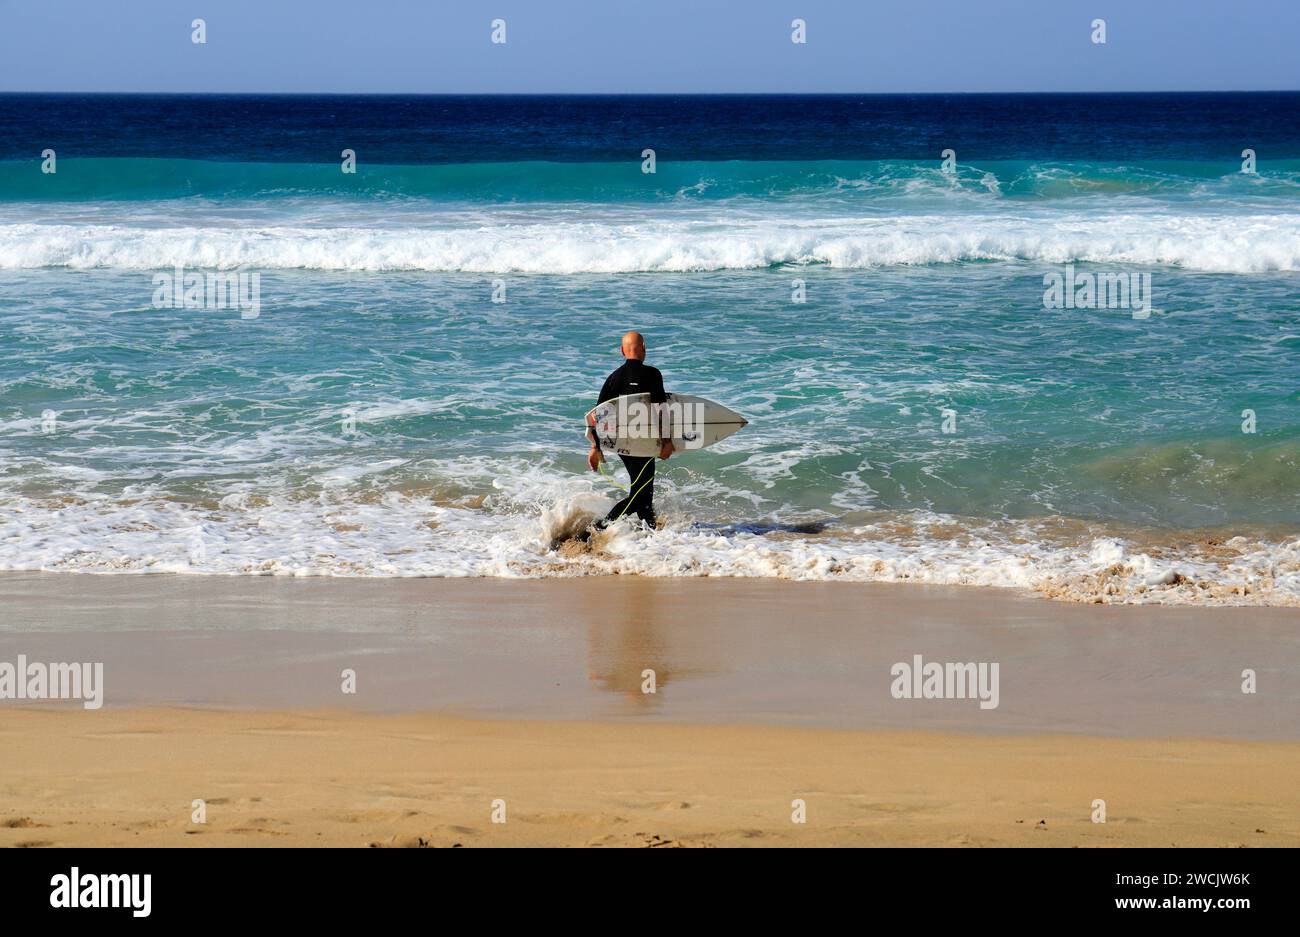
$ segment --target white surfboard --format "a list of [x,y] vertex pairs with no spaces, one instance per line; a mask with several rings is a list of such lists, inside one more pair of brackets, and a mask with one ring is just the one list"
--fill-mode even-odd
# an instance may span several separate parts
[[587,413],[587,424],[594,427],[602,450],[607,454],[646,457],[659,456],[660,440],[671,439],[676,453],[686,453],[707,447],[733,434],[748,424],[747,420],[727,407],[705,398],[687,394],[668,393],[665,404],[651,404],[649,392],[618,397],[601,403]]

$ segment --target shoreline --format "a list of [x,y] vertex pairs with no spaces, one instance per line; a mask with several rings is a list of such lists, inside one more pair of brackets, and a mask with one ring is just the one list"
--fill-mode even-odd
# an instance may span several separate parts
[[[102,662],[104,707],[87,711],[79,701],[1,702],[0,846],[807,846],[1298,846],[1300,831],[1300,635],[1295,610],[1063,605],[993,589],[747,580],[573,579],[539,580],[360,580],[0,574],[0,661]],[[998,707],[984,710],[977,699],[896,699],[889,668],[916,654],[927,660],[999,663]],[[1240,693],[1240,670],[1257,670],[1258,693]],[[505,801],[507,823],[491,822],[495,800]],[[356,693],[343,693],[343,670],[353,671]],[[1106,801],[1107,823],[1093,822],[1097,800]],[[643,693],[645,670],[655,671],[655,693]],[[202,799],[205,823],[193,822],[194,801]],[[801,800],[807,823],[791,822]]]
[[[482,495],[443,498],[436,491],[398,485],[381,504],[282,500],[268,502],[265,512],[276,518],[263,530],[257,511],[156,499],[116,503],[66,498],[10,504],[21,523],[0,530],[0,564],[7,574],[176,575],[374,580],[433,579],[588,579],[611,576],[677,579],[705,578],[991,588],[1063,603],[1300,609],[1300,541],[1291,529],[1272,526],[1162,529],[1060,517],[1011,522],[952,515],[930,523],[890,511],[795,523],[722,522],[666,525],[652,539],[617,525],[585,541],[575,538],[610,507],[619,491],[575,489],[550,503],[537,515],[483,512]],[[192,526],[206,530],[209,544],[159,532]],[[84,540],[76,531],[86,526],[120,531],[111,538]],[[55,545],[36,558],[19,546],[27,538]],[[258,525],[259,535],[248,537],[249,524]]]
[[[1300,741],[1300,614],[1294,610],[1072,605],[970,587],[711,579],[671,580],[631,577],[536,580],[349,580],[9,573],[0,575],[0,601],[8,612],[0,638],[0,661],[103,662],[106,709],[160,705],[276,710],[342,708],[354,712],[441,712],[477,718],[791,725],[834,728]],[[987,710],[975,699],[900,699],[891,694],[892,668],[918,656],[925,661],[999,664],[998,706]],[[1258,692],[1242,693],[1243,670],[1254,671]],[[356,693],[342,693],[343,670],[356,673]],[[642,692],[646,670],[654,671],[655,693]]]

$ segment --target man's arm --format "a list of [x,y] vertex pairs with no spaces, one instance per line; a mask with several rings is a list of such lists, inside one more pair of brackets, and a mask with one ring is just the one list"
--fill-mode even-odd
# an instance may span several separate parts
[[[587,459],[590,469],[594,472],[599,470],[599,465],[603,460],[603,456],[595,430],[593,420],[589,418],[586,434],[591,446]],[[614,375],[610,375],[604,383],[596,405],[603,403],[611,392],[611,385]]]
[[587,461],[590,469],[594,472],[599,471],[599,464],[604,461],[603,453],[600,448],[593,425],[590,425],[593,418],[589,417],[589,425],[587,431],[588,437],[591,442],[591,448],[588,454]]

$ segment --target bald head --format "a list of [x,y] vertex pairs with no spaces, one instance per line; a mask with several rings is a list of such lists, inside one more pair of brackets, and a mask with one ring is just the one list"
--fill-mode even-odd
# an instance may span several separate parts
[[644,337],[639,332],[629,331],[623,335],[621,343],[621,350],[624,357],[632,360],[643,361],[646,353]]

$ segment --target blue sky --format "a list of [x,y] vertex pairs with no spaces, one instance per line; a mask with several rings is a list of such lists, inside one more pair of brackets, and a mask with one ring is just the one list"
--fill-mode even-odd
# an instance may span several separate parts
[[[557,92],[838,92],[1197,90],[1300,89],[1300,0],[977,0],[462,0],[60,0],[0,0],[0,91],[375,92],[446,93]],[[190,43],[190,21],[198,16],[207,20],[208,44]],[[796,16],[808,22],[808,44],[790,43],[790,23]],[[490,21],[506,19],[508,43],[490,43]],[[1091,20],[1107,20],[1107,44],[1090,43]]]

